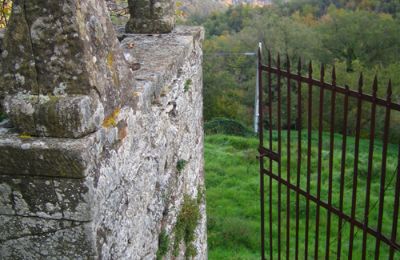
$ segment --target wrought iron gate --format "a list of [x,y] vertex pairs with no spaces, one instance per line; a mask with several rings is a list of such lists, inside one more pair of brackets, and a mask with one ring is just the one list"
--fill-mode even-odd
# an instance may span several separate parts
[[[313,67],[311,63],[304,69],[301,60],[297,64],[296,72],[292,74],[289,56],[282,62],[278,54],[273,68],[271,55],[268,51],[266,65],[262,61],[261,47],[258,52],[259,110],[259,143],[261,223],[261,251],[262,259],[329,259],[333,258],[364,259],[371,257],[378,259],[400,259],[400,245],[397,235],[399,230],[398,219],[399,214],[400,172],[399,167],[400,157],[397,127],[393,120],[400,109],[400,105],[393,100],[391,81],[386,91],[386,98],[380,98],[378,94],[378,81],[376,76],[372,88],[372,96],[363,92],[364,80],[360,75],[357,91],[336,84],[336,71],[333,66],[328,84],[325,79],[325,67],[321,66],[319,81],[313,78]],[[307,70],[307,76],[302,75],[302,70]],[[377,115],[381,115],[382,120],[377,120]]]

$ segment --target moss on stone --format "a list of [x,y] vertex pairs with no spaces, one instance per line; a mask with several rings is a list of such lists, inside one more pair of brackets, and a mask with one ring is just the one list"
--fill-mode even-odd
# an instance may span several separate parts
[[177,166],[176,165],[178,173],[181,173],[182,171],[185,167],[187,163],[187,161],[182,159],[180,159],[179,161],[178,159]]
[[7,118],[6,114],[1,112],[0,110],[0,122],[1,122]]
[[185,81],[184,90],[186,93],[190,88],[192,84],[192,80],[191,79],[188,79]]
[[173,254],[176,258],[179,254],[179,246],[183,239],[186,248],[185,253],[185,257],[189,258],[193,257],[197,255],[197,251],[192,242],[195,240],[195,230],[198,224],[200,217],[200,211],[199,206],[196,200],[192,198],[188,195],[184,195],[184,199],[182,207],[177,218],[177,222],[174,230],[175,236],[173,248]]
[[158,241],[158,250],[156,255],[156,259],[159,260],[163,259],[163,258],[167,253],[169,248],[170,240],[165,230],[162,230],[159,236]]
[[198,188],[197,191],[198,189],[197,202],[199,206],[203,201],[205,196],[205,190],[203,186],[199,185],[198,184]]

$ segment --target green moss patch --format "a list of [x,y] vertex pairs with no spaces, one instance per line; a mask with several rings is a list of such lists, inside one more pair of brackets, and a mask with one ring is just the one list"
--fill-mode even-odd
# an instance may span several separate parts
[[173,248],[173,254],[176,258],[179,253],[179,246],[183,239],[186,247],[185,256],[188,259],[197,255],[197,251],[193,244],[195,237],[195,230],[198,224],[200,217],[200,213],[199,206],[196,199],[192,199],[189,195],[184,195],[184,201],[180,212],[178,216],[177,222],[174,230],[175,236]]
[[159,260],[163,259],[163,257],[167,254],[169,247],[170,240],[168,235],[167,234],[165,230],[162,230],[159,236],[158,247],[157,256],[156,254],[156,259]]
[[191,79],[188,79],[185,81],[184,90],[186,93],[190,88],[192,84],[193,83]]
[[178,172],[181,173],[183,169],[184,169],[187,164],[187,161],[182,159],[180,159],[179,161],[178,159],[177,165],[176,167]]

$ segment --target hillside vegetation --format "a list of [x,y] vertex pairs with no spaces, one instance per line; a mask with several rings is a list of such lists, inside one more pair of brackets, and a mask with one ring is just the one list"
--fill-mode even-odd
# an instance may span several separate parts
[[[188,18],[188,23],[203,25],[206,29],[206,40],[204,44],[204,114],[206,121],[218,117],[226,117],[240,121],[250,126],[253,120],[256,67],[256,53],[259,41],[264,45],[264,62],[266,62],[267,48],[272,54],[272,64],[276,66],[278,53],[281,54],[283,69],[287,66],[286,55],[289,55],[293,70],[297,70],[298,59],[302,59],[302,73],[306,75],[309,62],[313,62],[314,78],[319,78],[320,64],[326,64],[326,81],[331,82],[331,69],[336,66],[337,83],[342,86],[347,85],[352,89],[358,89],[359,76],[363,71],[364,79],[363,91],[371,95],[374,76],[378,75],[378,97],[386,98],[389,79],[393,80],[393,102],[400,102],[400,22],[398,1],[337,1],[292,0],[287,3],[278,3],[284,1],[274,1],[274,4],[263,7],[237,6],[228,8],[225,12],[216,12],[208,16],[193,15]],[[393,113],[392,118],[391,139],[400,140],[400,113]],[[370,105],[364,105],[362,127],[364,137],[369,131],[370,121],[369,117]],[[324,126],[329,126],[330,104],[329,92],[324,101]],[[355,114],[357,110],[356,103],[352,101],[349,108],[350,125],[354,125]],[[277,92],[277,82],[273,80],[273,102],[276,106]],[[343,109],[343,99],[338,99],[336,104],[339,115]],[[380,111],[377,118],[378,125],[382,126],[384,112]],[[339,133],[343,126],[343,121],[336,122],[335,130]],[[315,111],[318,110],[318,96],[314,97]],[[313,127],[317,127],[317,117],[313,117]],[[265,125],[273,124],[277,121],[274,117],[272,122],[265,121]],[[294,87],[291,95],[295,95],[297,91]],[[318,89],[314,88],[314,94],[318,95]],[[378,130],[378,136],[382,135],[382,129]],[[349,129],[351,135],[355,130]],[[286,114],[285,107],[282,114]]]

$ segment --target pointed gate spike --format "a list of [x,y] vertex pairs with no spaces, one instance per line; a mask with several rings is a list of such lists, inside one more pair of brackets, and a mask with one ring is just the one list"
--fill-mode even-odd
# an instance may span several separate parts
[[358,83],[358,89],[360,93],[362,93],[363,83],[364,81],[363,74],[361,71]]
[[373,92],[373,96],[375,96],[376,98],[378,87],[378,80],[377,75],[375,75],[373,83],[373,90],[372,88]]
[[286,56],[287,67],[288,71],[290,71],[291,65],[288,53]]
[[277,68],[280,69],[280,55],[278,52],[277,59]]
[[268,51],[268,65],[271,66],[271,52],[269,48]]
[[302,62],[300,57],[298,60],[298,69],[297,67],[298,71],[298,74],[301,75]]
[[333,85],[336,85],[336,68],[337,67],[333,66],[332,71],[332,81]]
[[387,95],[387,99],[390,100],[391,100],[392,94],[392,80],[390,79],[388,84]]
[[321,64],[321,71],[320,72],[321,80],[323,83],[325,76],[325,68],[324,64]]
[[313,71],[312,61],[310,61],[309,64],[308,72],[310,79],[312,77]]

